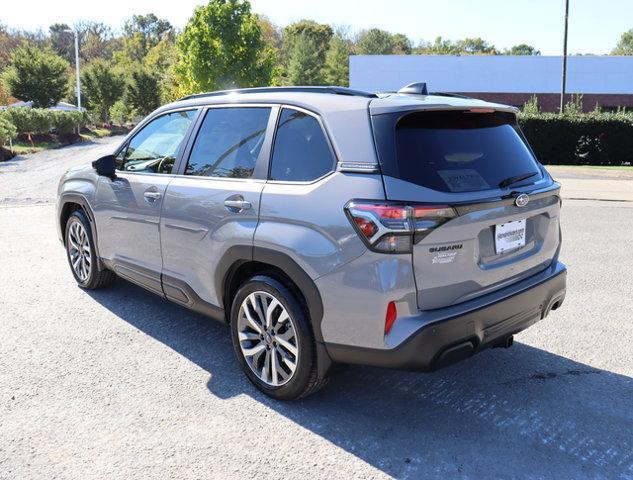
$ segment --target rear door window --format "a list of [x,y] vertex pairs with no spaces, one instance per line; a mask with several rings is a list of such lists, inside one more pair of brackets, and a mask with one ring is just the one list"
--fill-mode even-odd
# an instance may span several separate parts
[[395,117],[374,120],[381,164],[384,174],[435,190],[446,192],[459,192],[478,191],[499,188],[501,183],[510,178],[533,174],[527,179],[514,183],[513,187],[530,184],[542,178],[541,169],[519,132],[514,114],[503,112],[486,113],[466,111],[413,112],[399,119]]
[[270,179],[281,181],[310,181],[318,179],[334,169],[335,158],[319,122],[315,117],[306,113],[292,109],[284,108],[281,113],[278,123],[273,153]]
[[185,171],[185,175],[190,175],[229,178],[248,178],[252,177],[264,140],[271,109],[267,107],[235,107],[233,108],[212,108],[208,110],[198,133]]

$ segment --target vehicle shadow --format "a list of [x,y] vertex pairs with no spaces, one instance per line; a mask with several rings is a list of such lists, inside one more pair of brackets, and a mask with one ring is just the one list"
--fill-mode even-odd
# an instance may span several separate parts
[[157,297],[125,281],[117,280],[110,290],[88,292],[94,299],[125,321],[187,358],[210,374],[208,390],[222,400],[245,394],[387,474],[399,478],[441,477],[496,478],[633,478],[633,379],[586,365],[518,342],[509,350],[490,350],[454,366],[429,374],[392,371],[353,366],[336,375],[324,390],[304,400],[293,402],[277,402],[258,392],[241,373],[232,350],[228,327]]

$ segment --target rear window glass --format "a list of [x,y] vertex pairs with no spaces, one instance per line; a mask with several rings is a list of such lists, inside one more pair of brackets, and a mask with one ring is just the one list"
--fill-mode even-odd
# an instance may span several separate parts
[[[462,111],[444,111],[440,112],[418,112],[403,116],[396,124],[394,133],[393,124],[395,118],[391,120],[391,127],[382,122],[383,134],[377,134],[377,143],[393,144],[379,146],[383,170],[385,174],[435,190],[447,192],[479,191],[498,188],[504,180],[532,173],[530,178],[512,183],[513,187],[530,184],[542,178],[541,170],[520,134],[513,114],[502,112],[486,113]],[[384,129],[392,131],[390,136]],[[392,136],[393,140],[386,138]]]
[[303,112],[284,108],[279,119],[275,141],[270,175],[271,179],[281,181],[314,181],[334,169],[335,160],[320,124],[316,118]]

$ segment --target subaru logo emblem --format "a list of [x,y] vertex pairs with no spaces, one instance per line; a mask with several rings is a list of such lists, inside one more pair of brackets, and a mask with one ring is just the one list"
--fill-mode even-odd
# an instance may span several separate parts
[[519,195],[515,198],[515,202],[516,206],[521,207],[525,207],[529,202],[529,197],[528,195],[523,193]]

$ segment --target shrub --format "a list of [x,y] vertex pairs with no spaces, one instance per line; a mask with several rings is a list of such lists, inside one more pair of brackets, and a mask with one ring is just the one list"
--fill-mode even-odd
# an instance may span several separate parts
[[15,126],[17,133],[31,134],[48,133],[52,127],[57,129],[58,133],[63,134],[71,133],[78,127],[82,127],[88,123],[88,118],[85,112],[79,111],[66,111],[42,109],[22,107],[10,108],[2,112],[4,118],[11,122]]
[[6,116],[2,115],[0,118],[0,148],[7,143],[17,135],[17,129]]
[[88,121],[87,116],[83,111],[51,111],[50,113],[52,120],[52,124],[60,134],[68,134],[72,133],[77,129],[86,125]]
[[52,111],[45,109],[31,108],[31,118],[32,128],[31,133],[48,133],[53,126],[53,120]]
[[110,118],[113,123],[117,125],[124,125],[124,124],[132,121],[136,115],[135,109],[130,108],[124,101],[119,100],[110,108],[109,112]]
[[40,109],[24,107],[15,107],[4,110],[5,118],[9,119],[16,128],[18,133],[27,133],[31,134],[36,133],[47,133],[50,129],[52,125],[52,119],[49,111],[45,109]]
[[551,113],[522,113],[519,117],[519,124],[538,158],[543,164],[578,165],[620,165],[633,163],[633,114],[621,112],[613,113],[594,112],[583,114],[574,112],[563,115]]

